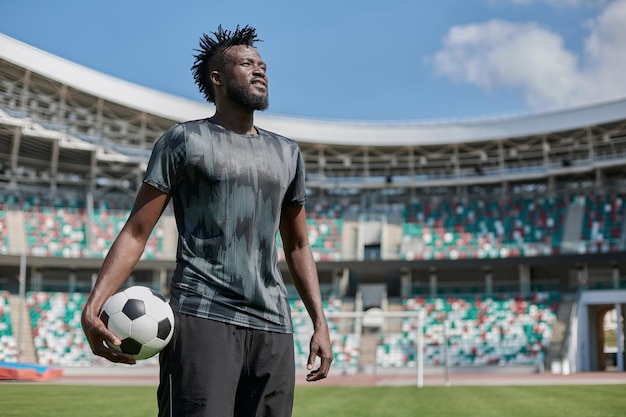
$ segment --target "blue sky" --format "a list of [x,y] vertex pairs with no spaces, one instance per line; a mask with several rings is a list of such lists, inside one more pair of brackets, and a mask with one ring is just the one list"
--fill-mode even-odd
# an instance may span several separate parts
[[626,5],[626,0],[450,0],[422,1],[318,0],[314,2],[283,1],[135,0],[83,1],[6,0],[0,6],[0,32],[31,45],[93,69],[137,84],[202,102],[190,72],[194,51],[201,35],[215,30],[219,24],[232,30],[237,24],[255,26],[262,41],[257,46],[268,65],[270,81],[270,114],[341,120],[432,120],[482,117],[546,111],[626,97]]

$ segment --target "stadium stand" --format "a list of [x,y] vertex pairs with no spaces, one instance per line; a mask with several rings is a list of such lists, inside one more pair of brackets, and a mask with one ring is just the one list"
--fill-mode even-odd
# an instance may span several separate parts
[[[521,365],[530,365],[543,369],[545,354],[549,345],[558,307],[558,298],[549,294],[536,294],[529,300],[516,297],[499,299],[478,297],[473,299],[454,298],[442,299],[409,298],[403,301],[404,308],[408,311],[424,311],[425,322],[423,331],[425,364],[433,366],[441,364],[448,360],[450,366]],[[415,319],[405,319],[402,324],[403,332],[382,337],[377,352],[376,363],[381,366],[402,367],[415,366],[416,338],[417,323]]]
[[[563,236],[567,234],[567,227],[580,230],[580,236],[572,243],[576,253],[604,253],[618,251],[623,243],[624,195],[614,193],[607,196],[600,194],[574,199],[572,204],[561,196],[550,198],[526,198],[491,200],[475,198],[470,201],[436,198],[406,204],[405,221],[402,225],[402,242],[398,254],[403,260],[456,259],[476,259],[558,255],[563,249]],[[85,206],[56,207],[37,204],[31,200],[23,203],[20,210],[24,217],[25,228],[20,239],[27,239],[30,255],[43,257],[102,258],[121,229],[129,213],[129,209],[123,210],[95,208],[89,217]],[[306,225],[315,260],[324,262],[345,260],[342,249],[344,219],[341,207],[337,206],[332,212],[312,210]],[[173,221],[171,216],[165,215],[155,229],[148,243],[144,257],[148,259],[171,259],[173,251],[167,252],[164,246],[164,223]],[[0,214],[1,252],[8,253],[11,244],[5,211]],[[579,218],[579,223],[564,223],[571,205],[580,205],[582,200],[584,215]]]
[[[107,365],[92,354],[84,335],[80,326],[80,314],[87,299],[85,294],[71,293],[30,292],[26,295],[33,333],[33,338],[39,365],[70,366]],[[358,366],[358,335],[342,333],[331,323],[331,337],[337,366],[343,368]],[[292,300],[291,305],[294,312],[294,338],[297,364],[306,364],[308,357],[308,346],[312,325],[306,318],[304,306],[300,300]],[[324,307],[328,312],[340,311],[341,300],[324,300]],[[139,366],[153,366],[157,364],[156,357],[139,362]],[[7,338],[12,336],[9,321],[6,330]],[[14,340],[11,345],[16,352],[16,348]],[[5,352],[12,352],[10,348]]]
[[[451,365],[469,367],[522,365],[534,369],[562,360],[569,342],[569,319],[580,293],[587,290],[617,290],[626,288],[626,179],[626,99],[542,114],[437,122],[335,122],[259,115],[258,124],[299,141],[307,169],[308,214],[307,227],[328,313],[364,313],[358,298],[358,287],[365,283],[385,286],[385,295],[379,306],[369,306],[369,326],[356,319],[330,319],[336,365],[341,369],[366,369],[370,365],[393,368],[414,366],[415,322],[407,318],[397,325],[374,326],[377,313],[426,311],[426,360],[431,367],[443,363],[445,346]],[[24,280],[36,354],[40,365],[103,365],[89,353],[77,317],[105,254],[126,220],[154,140],[175,122],[208,116],[213,108],[115,80],[57,58],[0,34],[0,292],[0,361],[19,361],[7,299],[18,294],[21,261],[26,261]],[[141,261],[128,281],[166,290],[178,242],[170,206],[154,230]],[[297,360],[303,364],[311,327],[302,317],[302,305],[293,299]],[[589,369],[602,367],[589,351],[582,353]],[[280,268],[289,277],[278,235]],[[619,302],[613,300],[598,311],[603,311]],[[585,339],[586,346],[601,342]],[[367,343],[374,339],[374,353]]]
[[[541,293],[528,298],[516,297],[484,298],[430,298],[415,297],[403,300],[402,306],[405,311],[423,311],[426,319],[423,327],[425,361],[426,366],[440,366],[446,359],[444,344],[447,339],[448,358],[450,365],[467,367],[524,365],[542,368],[546,350],[549,345],[559,299],[557,294]],[[28,292],[27,299],[35,346],[39,365],[67,367],[93,365],[108,365],[92,355],[80,326],[80,312],[86,300],[85,294],[71,293]],[[415,367],[416,319],[404,318],[401,333],[380,333],[375,362],[380,368]],[[363,365],[360,361],[361,335],[342,328],[341,319],[331,318],[330,329],[336,368],[345,371],[354,371]],[[308,356],[308,345],[312,327],[301,301],[294,298],[291,302],[294,320],[295,361],[301,366],[306,363]],[[2,361],[17,361],[17,345],[12,335],[6,301],[0,312],[1,321]],[[342,300],[330,298],[324,301],[324,309],[331,315],[342,310]],[[140,366],[155,366],[156,358],[140,362]],[[3,294],[5,300],[9,294]]]
[[460,201],[449,199],[432,199],[408,205],[405,224],[403,230],[405,250],[404,259],[434,259],[491,258],[556,254],[560,251],[564,220],[568,205],[560,195],[553,198],[518,198],[488,199],[474,198],[470,201]]
[[[423,311],[426,319],[423,331],[425,343],[425,364],[431,366],[441,365],[445,358],[443,351],[444,340],[448,340],[449,359],[452,366],[519,365],[530,365],[542,368],[546,349],[550,343],[551,331],[558,305],[558,295],[548,294],[537,294],[527,300],[518,297],[494,299],[477,297],[473,299],[455,298],[428,299],[417,297],[403,300],[403,308],[407,311]],[[85,294],[73,293],[28,292],[27,300],[33,331],[33,340],[40,365],[66,366],[106,365],[92,355],[80,326],[80,311],[86,300]],[[402,322],[402,333],[381,333],[376,353],[376,365],[380,367],[411,367],[415,365],[416,321],[407,317]],[[360,334],[341,329],[340,319],[330,319],[330,330],[336,368],[345,370],[356,370],[360,365]],[[301,301],[293,299],[291,303],[294,319],[295,360],[298,365],[306,364],[308,356],[308,345],[312,327]],[[4,361],[16,361],[17,349],[10,330],[10,320],[4,319],[4,313],[2,323],[5,330],[2,334]],[[342,301],[338,299],[328,299],[324,301],[324,309],[329,313],[341,311]],[[156,366],[156,358],[140,362],[140,366]]]

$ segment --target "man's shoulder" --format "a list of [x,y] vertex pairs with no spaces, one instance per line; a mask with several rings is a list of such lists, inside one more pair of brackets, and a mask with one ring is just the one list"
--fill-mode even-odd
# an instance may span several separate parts
[[178,136],[182,138],[186,141],[194,137],[203,137],[210,136],[219,129],[207,118],[203,119],[197,119],[178,122],[169,128],[170,136]]
[[192,128],[190,129],[197,128],[200,126],[205,126],[210,128],[214,127],[213,123],[210,122],[208,118],[204,118],[202,119],[197,119],[189,120],[177,123],[175,126],[178,126],[187,129]]
[[297,145],[296,141],[290,138],[280,134],[267,130],[266,130],[255,125],[256,129],[258,130],[261,135],[264,135],[276,140],[281,141],[287,142],[289,144],[293,146],[297,146]]
[[182,134],[180,133],[191,131],[198,129],[200,125],[207,124],[211,123],[207,123],[207,119],[197,119],[195,120],[189,120],[175,123],[169,127],[166,131],[171,135]]

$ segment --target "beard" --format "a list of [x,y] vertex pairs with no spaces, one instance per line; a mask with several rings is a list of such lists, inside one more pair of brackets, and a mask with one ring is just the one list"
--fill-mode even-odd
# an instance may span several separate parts
[[226,91],[229,98],[233,101],[251,110],[257,110],[261,111],[267,109],[269,105],[268,95],[260,95],[252,94],[242,83],[236,82],[231,82],[226,85]]

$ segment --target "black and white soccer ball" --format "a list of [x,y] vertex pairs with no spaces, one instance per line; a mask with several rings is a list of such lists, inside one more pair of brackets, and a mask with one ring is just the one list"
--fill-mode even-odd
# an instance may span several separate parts
[[172,336],[174,328],[174,319],[173,312],[169,304],[162,295],[147,287],[141,286],[132,286],[116,293],[108,299],[100,313],[100,317],[111,332],[121,339],[121,346],[110,345],[110,348],[130,354],[137,360],[147,359],[159,353],[169,342]]

